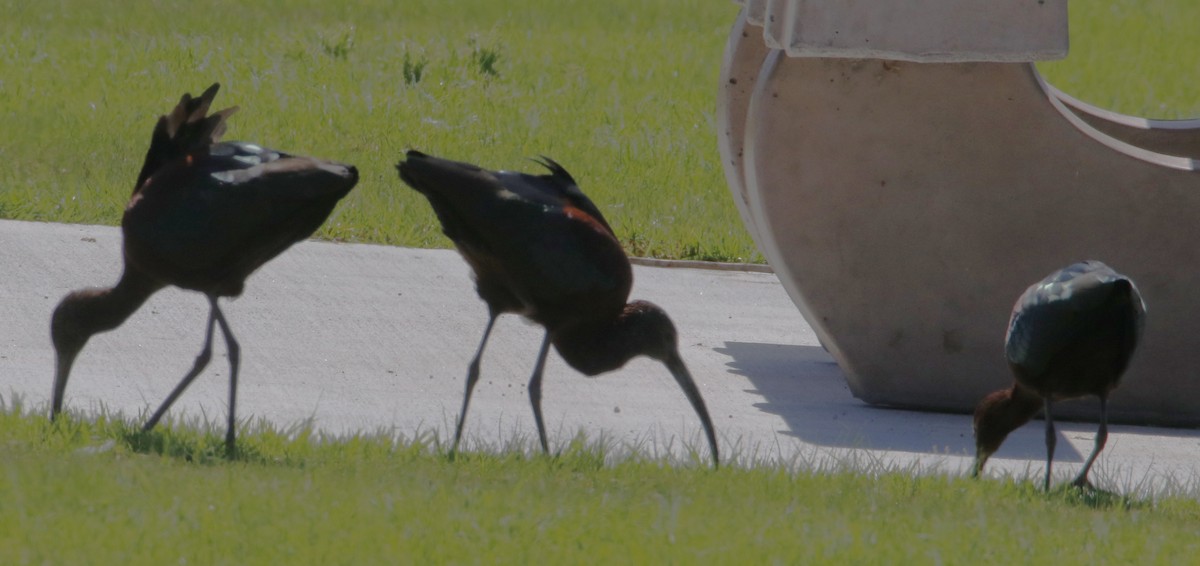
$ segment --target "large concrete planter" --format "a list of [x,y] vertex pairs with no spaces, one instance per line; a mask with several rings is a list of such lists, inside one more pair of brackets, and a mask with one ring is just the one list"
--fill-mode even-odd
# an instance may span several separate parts
[[[721,84],[721,150],[733,194],[753,235],[793,300],[840,365],[855,396],[874,404],[969,412],[984,394],[1012,383],[1003,355],[1003,338],[1012,303],[1027,286],[1053,270],[1082,259],[1100,259],[1137,281],[1148,307],[1146,337],[1120,390],[1112,398],[1110,416],[1116,421],[1200,425],[1200,152],[1200,120],[1163,122],[1116,115],[1076,101],[1045,84],[1029,60],[1053,56],[1065,41],[1065,2],[1061,2],[1062,37],[1044,37],[1053,22],[1000,42],[979,41],[954,58],[952,41],[930,56],[906,43],[912,35],[873,42],[878,58],[836,28],[838,38],[854,48],[807,48],[820,33],[786,21],[811,2],[750,2],[731,33]],[[1093,415],[1094,402],[1064,405],[1064,414]],[[759,8],[765,29],[746,21]],[[1017,2],[1018,9],[1033,10],[1032,3]]]

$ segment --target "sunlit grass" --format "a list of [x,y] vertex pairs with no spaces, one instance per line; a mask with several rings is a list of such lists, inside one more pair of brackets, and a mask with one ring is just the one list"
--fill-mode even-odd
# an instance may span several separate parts
[[[606,213],[631,253],[664,257],[760,261],[727,193],[717,159],[714,108],[720,52],[737,6],[719,0],[510,2],[137,1],[114,5],[93,2],[0,0],[0,218],[117,224],[154,120],[184,92],[222,82],[218,105],[240,105],[227,136],[356,163],[363,181],[318,235],[327,238],[417,246],[448,246],[426,204],[398,182],[391,166],[408,146],[501,168],[537,168],[524,158],[545,153],[564,163]],[[719,471],[580,439],[555,458],[536,456],[523,441],[447,461],[440,438],[420,431],[385,431],[332,439],[303,424],[281,430],[261,422],[244,428],[236,460],[224,457],[220,429],[203,422],[171,423],[145,435],[123,415],[76,415],[54,424],[8,405],[0,413],[0,563],[149,563],[610,562],[633,563],[994,562],[1189,562],[1196,554],[1200,512],[1195,485],[1171,495],[1041,494],[1028,478],[981,482],[872,465],[738,460]],[[1127,113],[1169,118],[1200,117],[1199,4],[1185,0],[1076,0],[1071,3],[1072,51],[1067,61],[1040,65],[1053,83],[1086,101]]]
[[463,2],[190,1],[128,2],[117,11],[105,3],[62,0],[46,2],[1,1],[0,45],[0,149],[0,218],[117,224],[157,115],[167,111],[184,91],[198,92],[215,80],[223,84],[216,105],[240,105],[226,136],[355,163],[363,174],[359,186],[320,232],[320,237],[425,247],[449,247],[426,203],[399,182],[392,166],[409,147],[501,168],[537,170],[526,158],[546,154],[566,165],[606,214],[633,254],[752,261],[758,257],[728,196],[716,154],[714,93],[723,41],[737,8],[730,3],[695,0],[680,2],[568,2],[479,0]]
[[[397,181],[392,165],[409,146],[498,168],[538,169],[525,158],[545,153],[566,165],[603,209],[630,253],[668,258],[761,261],[735,210],[719,168],[714,117],[720,54],[738,6],[721,0],[511,1],[386,2],[137,0],[114,6],[80,0],[0,1],[0,160],[0,218],[118,224],[156,116],[168,110],[183,91],[197,92],[216,80],[224,85],[217,105],[240,105],[227,137],[355,163],[364,174],[359,186],[318,233],[318,237],[422,247],[449,247],[426,204]],[[1183,0],[1079,0],[1071,2],[1072,50],[1067,61],[1041,65],[1053,83],[1085,100],[1124,112],[1162,117],[1200,116],[1200,51],[1194,25],[1200,18],[1200,4]]]
[[1072,0],[1069,5],[1071,38],[1070,52],[1066,60],[1040,64],[1039,68],[1056,87],[1093,104],[1127,114],[1166,119],[1200,118],[1200,36],[1197,32],[1197,24],[1200,20],[1200,3],[1188,0]]
[[634,452],[615,453],[612,444],[577,439],[551,459],[509,446],[501,451],[469,452],[450,462],[434,435],[377,433],[331,438],[302,425],[281,431],[261,422],[243,428],[236,460],[223,457],[221,426],[201,422],[171,423],[146,435],[121,415],[71,415],[56,424],[8,404],[0,414],[0,563],[443,563],[447,562],[562,563],[691,563],[938,562],[1187,563],[1199,549],[1200,503],[1189,497],[1140,497],[1059,489],[1042,495],[1033,481],[981,481],[872,466],[804,462],[727,466],[715,472],[700,461],[670,461]]

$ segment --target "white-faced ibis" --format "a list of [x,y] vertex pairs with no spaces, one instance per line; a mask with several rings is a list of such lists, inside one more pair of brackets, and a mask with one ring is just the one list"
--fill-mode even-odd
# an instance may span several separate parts
[[488,306],[489,316],[479,347],[469,366],[464,397],[451,454],[457,451],[472,392],[479,378],[480,360],[496,318],[505,312],[522,315],[544,327],[546,331],[528,388],[542,450],[549,453],[541,410],[541,385],[543,370],[551,342],[569,365],[589,377],[620,368],[633,357],[644,355],[664,363],[683,390],[703,424],[715,466],[719,461],[716,437],[705,403],[678,351],[676,330],[664,310],[646,301],[626,302],[632,286],[632,267],[615,234],[601,213],[562,166],[545,157],[539,161],[551,174],[537,175],[484,169],[474,165],[433,157],[412,150],[398,166],[401,179],[428,199],[444,230],[474,272],[477,292]]
[[1016,381],[1011,388],[993,392],[984,398],[975,410],[974,423],[977,452],[973,475],[978,475],[989,457],[998,449],[1009,433],[1030,420],[1040,409],[1044,409],[1047,461],[1044,487],[1048,491],[1056,439],[1052,415],[1052,401],[1094,395],[1100,399],[1101,419],[1093,451],[1072,484],[1079,487],[1090,486],[1087,477],[1091,467],[1107,440],[1107,397],[1118,385],[1139,342],[1144,326],[1145,306],[1134,282],[1097,260],[1076,263],[1053,273],[1027,289],[1017,301],[1013,309],[1006,337],[1006,356]]
[[218,142],[235,107],[207,114],[220,85],[214,84],[196,99],[186,93],[171,113],[158,119],[145,161],[122,219],[124,271],[115,287],[82,289],[68,294],[57,307],[51,319],[51,336],[57,355],[51,418],[60,414],[66,385],[74,360],[92,335],[117,328],[154,293],[168,284],[206,294],[210,307],[204,346],[193,367],[143,427],[149,431],[210,360],[214,323],[219,325],[227,345],[230,368],[230,385],[226,447],[232,455],[235,441],[235,408],[240,349],[218,304],[218,298],[241,295],[245,280],[253,271],[295,243],[311,235],[357,182],[358,174],[353,166],[285,153],[242,142]]

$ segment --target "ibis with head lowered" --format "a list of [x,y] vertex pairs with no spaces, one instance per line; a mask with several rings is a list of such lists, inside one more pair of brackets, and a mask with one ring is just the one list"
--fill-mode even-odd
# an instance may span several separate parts
[[477,292],[488,307],[489,316],[481,341],[469,366],[461,412],[457,422],[452,454],[457,450],[473,389],[479,378],[481,357],[497,316],[508,312],[523,315],[546,329],[528,388],[541,448],[549,453],[541,407],[541,387],[544,366],[551,343],[570,366],[589,377],[617,369],[633,358],[644,355],[663,363],[683,390],[704,427],[714,465],[719,462],[717,439],[704,400],[679,352],[676,329],[663,309],[646,301],[626,302],[632,286],[632,267],[609,223],[564,167],[545,157],[539,161],[550,173],[539,175],[493,170],[410,151],[397,167],[402,180],[427,198],[444,230],[474,272]]
[[219,326],[228,349],[230,380],[226,449],[231,455],[235,447],[235,412],[240,348],[218,304],[218,298],[240,296],[247,277],[258,268],[319,228],[337,204],[355,185],[359,176],[354,166],[271,150],[252,143],[219,141],[235,107],[208,114],[219,86],[215,83],[197,98],[185,94],[172,111],[158,120],[144,162],[122,220],[124,272],[112,288],[89,288],[71,292],[59,303],[51,318],[51,337],[58,358],[52,394],[51,418],[61,413],[66,385],[75,360],[92,335],[117,328],[157,291],[169,285],[204,293],[210,306],[204,345],[192,368],[143,427],[149,431],[210,361],[214,326]]

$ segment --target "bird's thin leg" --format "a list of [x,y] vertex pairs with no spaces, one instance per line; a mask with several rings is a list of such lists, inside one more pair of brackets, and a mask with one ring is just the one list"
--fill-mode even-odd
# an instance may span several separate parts
[[1046,425],[1045,432],[1045,441],[1047,449],[1047,459],[1044,486],[1045,491],[1049,492],[1052,462],[1056,443],[1056,437],[1051,410],[1052,401],[1048,394],[1044,400],[1044,408]]
[[463,431],[468,408],[474,388],[479,378],[481,357],[497,317],[499,313],[489,313],[489,319],[477,351],[469,366],[463,402],[458,420],[453,444],[450,453],[451,459],[456,455]]
[[1100,395],[1101,411],[1101,422],[1094,443],[1094,448],[1079,474],[1071,484],[1077,487],[1092,487],[1087,478],[1091,467],[1099,454],[1106,445],[1107,435],[1107,409],[1106,396]]
[[549,454],[548,445],[541,408],[542,388],[542,380],[544,368],[548,353],[550,342],[550,335],[547,331],[540,349],[533,373],[529,381],[528,390],[540,442],[545,454]]
[[210,297],[213,312],[220,327],[226,343],[230,367],[230,383],[228,417],[228,425],[226,437],[226,454],[232,457],[235,453],[236,398],[238,374],[240,362],[240,346],[234,337],[226,319],[218,306],[216,297]]
[[207,323],[205,343],[202,350],[197,357],[191,370],[184,377],[162,404],[146,422],[142,427],[144,432],[152,429],[184,391],[208,364],[211,358],[211,349],[215,318],[215,312],[210,308],[210,315]]

